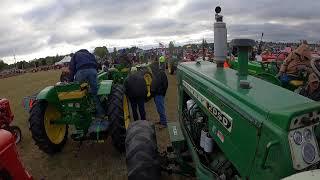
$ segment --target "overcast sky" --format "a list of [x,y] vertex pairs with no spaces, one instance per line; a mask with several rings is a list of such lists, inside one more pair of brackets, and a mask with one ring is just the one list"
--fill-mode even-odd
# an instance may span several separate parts
[[228,39],[239,37],[258,39],[262,31],[265,35],[265,40],[272,41],[297,41],[303,39],[318,42],[320,38],[320,0],[189,0],[1,0],[0,7],[0,59],[4,59],[8,63],[14,63],[13,54],[16,54],[17,61],[24,60],[29,60],[49,55],[64,54],[76,51],[81,48],[86,48],[90,50],[97,46],[105,45],[109,48],[116,47],[136,46],[156,47],[159,42],[168,43],[171,39],[178,43],[194,42],[203,38],[213,41],[213,32],[214,10],[215,6],[220,5],[228,27]]

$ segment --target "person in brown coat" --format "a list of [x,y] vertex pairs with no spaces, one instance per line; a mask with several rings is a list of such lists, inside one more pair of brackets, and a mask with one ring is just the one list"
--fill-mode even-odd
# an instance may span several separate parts
[[299,78],[299,73],[303,71],[308,72],[306,73],[311,73],[312,71],[310,63],[311,57],[311,50],[310,52],[309,47],[305,42],[299,46],[295,51],[291,52],[285,60],[283,64],[282,64],[278,75],[280,79],[284,84],[288,84],[291,80],[298,80]]

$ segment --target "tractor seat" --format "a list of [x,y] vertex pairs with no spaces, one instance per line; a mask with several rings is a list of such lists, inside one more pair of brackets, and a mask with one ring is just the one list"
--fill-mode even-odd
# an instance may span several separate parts
[[297,87],[301,86],[305,83],[303,81],[299,80],[292,80],[288,83],[291,85]]

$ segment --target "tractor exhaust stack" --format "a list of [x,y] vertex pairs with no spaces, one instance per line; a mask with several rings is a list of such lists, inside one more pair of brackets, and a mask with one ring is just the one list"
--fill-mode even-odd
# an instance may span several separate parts
[[223,16],[219,14],[221,11],[221,7],[217,6],[215,9],[216,15],[215,13],[215,18],[216,22],[214,24],[214,58],[216,62],[218,68],[223,68],[224,63],[226,59],[227,51],[227,32],[226,23],[223,22]]

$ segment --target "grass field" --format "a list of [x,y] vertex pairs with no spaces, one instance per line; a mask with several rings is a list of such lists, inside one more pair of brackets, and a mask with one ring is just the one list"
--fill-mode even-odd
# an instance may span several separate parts
[[[31,137],[27,121],[28,117],[28,113],[24,111],[21,103],[24,96],[32,95],[47,86],[55,84],[59,78],[60,71],[49,71],[45,72],[31,73],[5,79],[0,79],[0,97],[4,97],[10,100],[11,107],[15,116],[14,124],[18,125],[22,130],[23,136],[23,140],[18,146],[19,152],[23,162],[28,171],[33,175],[34,179],[50,179],[48,180],[72,179],[127,179],[126,170],[125,158],[124,154],[119,154],[112,146],[109,140],[102,144],[98,144],[91,142],[84,142],[79,152],[77,147],[78,143],[73,141],[69,138],[68,142],[62,152],[53,156],[49,156],[38,149]],[[166,99],[166,108],[169,121],[177,120],[177,89],[175,76],[168,75],[169,81],[169,87]],[[146,103],[147,117],[150,121],[159,121],[158,117],[153,101]],[[169,142],[167,130],[164,129],[157,132],[160,149],[164,149]],[[178,176],[174,179],[180,179]]]

